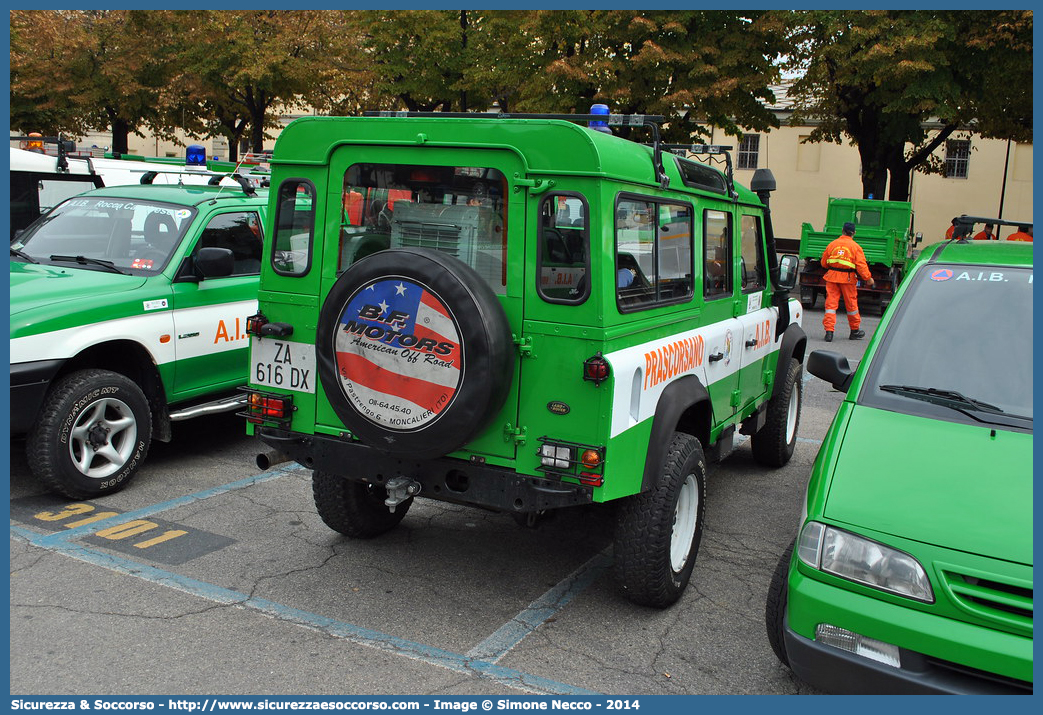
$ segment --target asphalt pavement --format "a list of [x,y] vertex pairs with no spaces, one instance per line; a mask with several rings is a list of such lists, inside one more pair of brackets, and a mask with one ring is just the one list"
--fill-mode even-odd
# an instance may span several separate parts
[[[746,440],[723,462],[709,466],[706,527],[691,583],[679,603],[663,611],[634,606],[620,595],[610,577],[612,517],[607,507],[565,509],[532,528],[520,526],[509,516],[418,499],[398,528],[373,540],[351,541],[328,529],[315,514],[308,471],[291,462],[262,471],[253,460],[263,446],[246,436],[241,418],[225,414],[176,424],[172,443],[154,443],[145,465],[131,486],[116,494],[83,503],[48,494],[29,474],[22,441],[11,441],[11,695],[275,695],[764,694],[813,693],[775,660],[764,633],[764,607],[768,584],[780,554],[795,534],[806,483],[819,445],[843,396],[821,380],[805,375],[803,408],[795,455],[786,467],[772,471],[755,464]],[[827,346],[858,363],[867,342],[849,341],[843,314],[837,340]],[[810,350],[823,348],[820,306],[803,316]],[[864,314],[863,327],[870,336],[880,319]]]

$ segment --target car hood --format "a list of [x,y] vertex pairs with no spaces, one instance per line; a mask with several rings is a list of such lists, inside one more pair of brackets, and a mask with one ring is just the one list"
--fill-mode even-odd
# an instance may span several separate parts
[[830,520],[964,552],[1028,565],[1032,564],[1033,488],[1032,434],[1021,433],[909,415],[855,405],[842,440],[823,513]]
[[143,285],[146,279],[142,276],[124,275],[106,271],[84,268],[25,263],[13,260],[10,263],[10,308],[12,316],[38,307],[49,306],[71,301],[78,302],[96,302],[104,296],[136,289]]

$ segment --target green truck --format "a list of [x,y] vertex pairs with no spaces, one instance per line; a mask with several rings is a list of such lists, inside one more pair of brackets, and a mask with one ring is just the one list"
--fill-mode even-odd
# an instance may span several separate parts
[[24,435],[30,469],[43,484],[73,499],[92,498],[124,488],[139,470],[152,440],[170,441],[173,422],[212,413],[240,409],[245,397],[237,390],[246,383],[248,342],[245,319],[255,311],[267,195],[243,178],[237,187],[133,184],[92,190],[59,203],[15,237],[10,246],[10,373],[12,437]]
[[[797,256],[777,258],[766,201],[776,184],[767,169],[755,175],[751,190],[734,182],[729,173],[669,152],[656,141],[659,118],[628,115],[434,115],[298,118],[279,135],[272,163],[271,236],[261,270],[260,311],[250,320],[251,360],[248,418],[253,432],[270,448],[312,470],[313,495],[319,515],[330,528],[352,538],[372,538],[398,525],[415,499],[425,498],[497,511],[527,523],[545,512],[582,505],[611,504],[614,508],[614,573],[626,596],[637,603],[663,608],[680,598],[691,575],[703,529],[708,464],[724,458],[749,434],[753,459],[772,468],[787,463],[795,447],[802,395],[802,363],[807,339],[800,326],[802,307],[788,296],[796,281]],[[626,124],[653,134],[651,146],[615,136],[609,127]]]
[[872,289],[859,283],[859,305],[876,305],[882,314],[888,305],[903,277],[907,261],[914,246],[922,240],[922,234],[914,234],[912,206],[910,202],[830,197],[828,204],[826,221],[821,231],[816,231],[810,223],[803,222],[798,255],[802,262],[799,284],[801,302],[807,308],[813,308],[819,295],[825,295],[824,267],[819,263],[825,248],[841,234],[844,223],[851,222],[856,225],[855,240],[863,249],[876,285]]

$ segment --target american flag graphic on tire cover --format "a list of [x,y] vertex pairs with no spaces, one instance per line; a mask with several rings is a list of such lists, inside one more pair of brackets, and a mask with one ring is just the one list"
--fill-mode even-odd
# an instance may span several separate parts
[[463,378],[463,352],[457,326],[449,310],[434,292],[416,282],[396,277],[386,277],[374,281],[352,294],[340,318],[340,326],[335,339],[338,372],[343,393],[359,411],[375,423],[387,428],[405,431],[419,429],[436,420],[452,402]]

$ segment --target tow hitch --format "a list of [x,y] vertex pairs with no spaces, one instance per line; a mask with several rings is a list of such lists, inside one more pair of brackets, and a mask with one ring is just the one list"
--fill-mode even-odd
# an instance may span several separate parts
[[414,480],[404,476],[398,476],[389,480],[385,486],[388,495],[384,502],[389,508],[391,512],[395,512],[396,506],[421,492],[421,484]]

